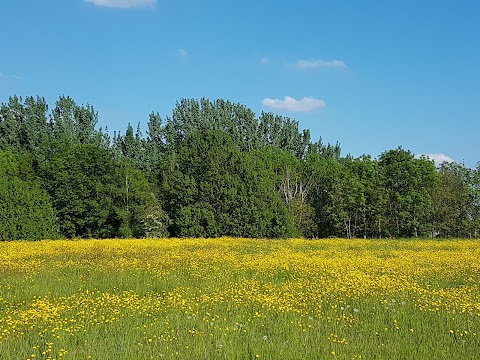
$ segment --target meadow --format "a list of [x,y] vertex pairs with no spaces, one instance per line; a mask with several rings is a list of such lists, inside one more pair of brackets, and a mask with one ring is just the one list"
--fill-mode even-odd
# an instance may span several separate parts
[[214,239],[76,240],[68,241],[0,242],[0,359],[316,359],[480,359],[480,242],[468,240],[270,240],[221,238]]

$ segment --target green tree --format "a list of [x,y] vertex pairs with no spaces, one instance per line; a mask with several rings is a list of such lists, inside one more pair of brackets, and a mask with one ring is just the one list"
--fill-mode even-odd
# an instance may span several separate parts
[[58,226],[49,196],[40,186],[39,182],[35,178],[33,170],[27,159],[21,159],[17,156],[0,150],[0,240],[13,240],[17,239],[30,240],[34,240],[58,237]]
[[136,168],[124,161],[116,161],[116,168],[115,177],[117,185],[117,190],[121,197],[121,202],[115,204],[116,209],[121,221],[119,232],[120,236],[125,237],[164,237],[168,235],[169,218],[167,214],[161,207],[157,197],[158,190],[155,185],[148,180],[144,172]]
[[372,160],[370,156],[365,155],[355,159],[350,163],[351,169],[359,183],[359,191],[357,199],[356,214],[356,222],[357,228],[355,232],[357,236],[362,236],[366,238],[376,237],[381,238],[385,236],[383,225],[385,217],[385,210],[387,207],[387,198],[384,177],[377,161]]
[[110,144],[108,134],[104,133],[101,129],[97,130],[96,127],[98,120],[98,114],[90,104],[78,106],[73,99],[69,97],[61,96],[53,109],[50,117],[49,126],[53,139],[55,148],[67,148],[74,145],[85,144],[92,144],[98,147],[105,148],[109,148]]
[[314,237],[316,234],[316,226],[314,220],[315,211],[308,202],[313,182],[312,178],[306,169],[304,160],[296,157],[294,153],[288,151],[272,145],[268,145],[261,149],[254,152],[264,168],[268,169],[269,174],[274,175],[264,175],[273,180],[274,187],[278,194],[293,217],[297,230],[297,235],[307,237]]
[[257,157],[243,154],[228,134],[222,131],[208,130],[204,132],[191,134],[181,146],[178,153],[171,153],[163,165],[162,180],[162,191],[164,198],[165,208],[172,218],[173,223],[171,229],[174,236],[206,236],[211,237],[223,235],[258,237],[280,237],[289,236],[294,231],[293,222],[289,213],[279,197],[264,170],[264,166]]
[[305,165],[309,178],[313,179],[308,202],[315,210],[315,221],[318,231],[316,235],[318,237],[340,236],[343,225],[343,217],[336,205],[341,201],[342,193],[342,186],[340,186],[340,175],[344,169],[338,159],[315,152],[308,155]]
[[119,184],[116,178],[116,165],[110,151],[89,144],[72,146],[55,160],[53,178],[52,198],[60,223],[62,233],[67,237],[95,237],[102,238],[115,236],[121,222],[116,210],[115,203],[119,202],[117,188]]
[[172,117],[168,118],[162,131],[159,131],[158,117],[154,117],[153,125],[155,125],[155,134],[163,134],[156,139],[162,138],[159,148],[165,146],[171,150],[176,150],[192,133],[210,130],[218,130],[227,133],[242,152],[246,152],[261,149],[269,145],[277,147],[294,154],[300,158],[305,158],[310,152],[339,156],[340,148],[338,144],[334,146],[329,145],[325,146],[320,141],[314,144],[310,143],[310,130],[299,131],[298,121],[278,115],[262,112],[259,118],[255,118],[253,111],[240,104],[235,104],[221,99],[213,101],[203,98],[199,101],[192,99],[183,99],[176,104]]
[[114,136],[113,147],[120,158],[125,159],[128,163],[136,168],[143,170],[146,173],[152,169],[153,165],[151,162],[151,156],[148,152],[147,140],[143,138],[140,128],[140,124],[138,124],[136,132],[134,132],[133,128],[129,123],[124,136],[119,133]]
[[476,236],[476,231],[478,218],[476,200],[475,171],[456,163],[445,163],[441,164],[438,170],[437,182],[433,192],[434,222],[434,235],[442,237],[455,237]]
[[68,237],[93,237],[102,238],[119,236],[126,237],[134,236],[138,237],[145,236],[147,229],[143,224],[144,216],[150,214],[148,209],[159,205],[154,187],[140,171],[127,164],[115,160],[111,151],[88,144],[72,146],[63,154],[56,159],[50,176],[53,178],[51,191],[54,205],[60,222],[62,233]]
[[383,172],[388,199],[387,208],[388,234],[395,237],[426,236],[431,235],[432,231],[432,215],[433,211],[432,202],[432,193],[436,177],[436,172],[434,162],[424,158],[416,159],[411,152],[398,147],[397,149],[384,152],[379,156],[379,164]]
[[0,149],[27,152],[37,152],[41,150],[41,147],[48,135],[48,126],[47,115],[48,107],[44,99],[39,97],[35,99],[32,97],[27,97],[23,103],[21,97],[14,96],[9,98],[8,104],[2,104],[0,108]]

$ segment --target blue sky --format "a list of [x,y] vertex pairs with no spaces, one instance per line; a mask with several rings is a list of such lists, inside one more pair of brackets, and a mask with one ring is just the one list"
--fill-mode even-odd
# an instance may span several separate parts
[[1,23],[0,84],[0,102],[6,102],[12,94],[44,96],[52,108],[59,95],[70,95],[78,104],[90,102],[99,113],[99,126],[124,132],[128,123],[141,123],[143,132],[151,110],[164,116],[171,114],[176,102],[182,98],[221,98],[246,105],[258,114],[262,111],[272,111],[298,120],[301,128],[309,128],[315,141],[321,136],[325,142],[340,142],[343,154],[377,156],[384,151],[401,146],[417,154],[439,154],[473,168],[480,158],[477,138],[480,132],[480,0],[331,1],[298,0],[294,2],[247,0],[239,2],[212,0],[3,0],[0,4]]

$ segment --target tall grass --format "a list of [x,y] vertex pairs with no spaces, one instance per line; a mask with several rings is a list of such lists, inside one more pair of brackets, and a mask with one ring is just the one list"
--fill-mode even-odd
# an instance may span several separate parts
[[114,240],[16,242],[0,243],[0,359],[478,359],[480,346],[480,243],[466,240],[439,241],[319,240],[255,240],[224,238],[216,239]]

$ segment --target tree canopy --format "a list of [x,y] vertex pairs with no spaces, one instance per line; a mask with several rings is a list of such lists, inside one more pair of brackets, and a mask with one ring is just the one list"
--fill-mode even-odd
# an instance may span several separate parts
[[367,154],[357,158],[347,155],[342,157],[340,144],[324,144],[320,138],[314,143],[308,129],[299,129],[299,121],[264,111],[258,116],[244,105],[224,100],[180,99],[169,117],[153,112],[149,115],[145,136],[140,127],[127,124],[125,132],[115,131],[111,139],[107,129],[98,128],[98,114],[90,104],[79,105],[69,96],[61,96],[50,112],[44,98],[14,96],[0,106],[0,240],[25,239],[95,237],[199,237],[236,236],[269,238],[306,237],[363,237],[386,238],[413,237],[477,237],[480,225],[480,167],[470,169],[455,163],[445,163],[437,168],[428,158],[418,158],[402,147],[385,151],[375,158]]

